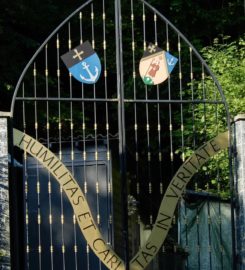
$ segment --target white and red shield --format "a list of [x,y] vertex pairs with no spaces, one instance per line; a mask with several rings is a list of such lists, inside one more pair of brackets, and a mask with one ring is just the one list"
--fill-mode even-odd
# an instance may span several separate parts
[[170,54],[161,49],[154,45],[150,44],[144,54],[141,60],[140,61],[139,69],[140,75],[142,79],[146,85],[156,85],[161,83],[167,79],[174,66],[177,62],[178,60],[174,56],[170,56],[172,57],[171,62],[171,68],[170,70],[169,63],[170,65],[169,60]]

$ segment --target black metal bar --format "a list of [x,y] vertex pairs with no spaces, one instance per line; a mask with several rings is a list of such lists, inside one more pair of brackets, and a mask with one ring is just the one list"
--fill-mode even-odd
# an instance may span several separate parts
[[210,209],[210,199],[208,196],[207,201],[207,206],[208,210],[207,208],[208,214],[208,235],[209,251],[209,269],[211,270],[213,269],[212,260],[212,254],[211,256],[212,248],[211,233],[211,227],[210,222],[211,224]]
[[[107,191],[107,210],[110,216],[110,220],[108,223],[107,231],[108,235],[107,240],[108,243],[114,244],[112,236],[113,229],[112,222],[112,193],[111,195],[112,189],[112,181],[110,173],[111,168],[111,164],[110,159],[111,161],[110,146],[110,139],[109,130],[110,126],[109,121],[109,115],[108,102],[105,102],[106,125],[106,139],[107,155],[106,153],[107,159],[106,171]],[[109,97],[108,96],[107,78],[106,73],[107,75],[107,67],[106,36],[106,15],[105,4],[105,0],[102,1],[103,11],[103,16],[102,14],[103,21],[103,39],[104,47],[103,45],[104,55],[104,73],[105,93],[105,98]]]
[[122,204],[122,215],[123,233],[124,249],[124,253],[125,269],[129,270],[129,256],[128,233],[128,213],[127,190],[126,165],[126,149],[125,126],[124,103],[124,93],[123,70],[123,59],[122,36],[121,13],[121,0],[115,0],[115,17],[116,45],[117,79],[117,86],[118,108],[118,116],[119,138],[119,144],[120,166],[120,171],[122,190],[121,188]]
[[[216,177],[217,181],[218,197],[220,198],[220,200],[218,200],[218,204],[219,220],[219,231],[220,249],[220,256],[221,270],[225,269],[224,268],[223,255],[223,244],[222,227],[222,221],[221,214],[222,216],[221,205],[220,186],[220,167],[218,159],[216,162],[217,169],[217,173]],[[216,127],[216,131],[217,135],[219,133],[218,118],[218,107],[216,104],[215,109],[215,115]],[[217,97],[217,92],[215,92],[214,98],[216,101]]]
[[[49,86],[48,69],[49,65],[48,58],[48,43],[45,47],[45,79],[46,89],[46,93],[47,99],[49,96]],[[50,266],[51,270],[53,270],[54,266],[54,258],[53,253],[51,247],[53,247],[53,227],[52,222],[49,222],[49,230],[50,250]],[[47,114],[46,123],[47,143],[47,145],[50,145],[50,132],[49,134],[50,129],[49,120],[50,110],[49,105],[49,101],[46,101],[46,116]],[[50,173],[48,173],[48,187],[49,193],[48,191],[49,210],[49,217],[52,217],[52,196],[51,192],[52,188],[51,177]]]
[[[24,207],[24,214],[26,218],[24,226],[25,226],[24,230],[25,230],[25,254],[26,258],[25,256],[26,263],[25,266],[26,270],[29,270],[29,227],[29,223],[28,225],[27,220],[29,221],[28,202],[28,187],[27,168],[27,159],[25,154],[24,153],[23,168],[23,172],[22,174],[24,178],[23,180],[24,190],[25,190],[24,195],[23,201]],[[26,117],[25,102],[23,101],[22,107],[23,113],[22,111],[23,117],[23,128],[24,134],[26,131]],[[22,92],[23,98],[25,95],[25,87],[23,82],[22,87]]]
[[89,102],[95,102],[93,101],[102,102],[118,102],[118,98],[87,98],[81,97],[77,98],[71,97],[64,98],[60,97],[60,93],[58,98],[51,97],[47,98],[48,97],[17,97],[16,100],[21,101],[57,101],[65,101],[69,102],[73,101],[74,103],[75,101],[82,102],[80,101]]
[[[184,206],[185,210],[184,208],[185,222],[185,250],[188,251],[189,249],[188,233],[188,227],[187,212],[186,201],[184,201]],[[189,259],[187,256],[186,264],[187,270],[189,266]]]
[[198,258],[198,270],[202,269],[201,268],[201,261],[200,246],[200,237],[199,222],[199,210],[197,206],[196,213],[196,227],[197,231],[196,229],[197,235],[197,248],[198,256],[197,254]]
[[[212,100],[177,100],[171,99],[173,100],[165,99],[161,100],[159,99],[123,99],[124,104],[125,103],[164,103],[169,104],[167,103],[174,104],[219,104],[224,105],[224,101]],[[63,97],[56,98],[48,97],[50,98],[44,97],[17,97],[16,100],[21,101],[63,101],[72,102],[70,101],[77,102],[82,102],[80,101],[89,102],[115,102],[119,102],[119,98],[82,98],[84,97],[78,98],[61,98]]]
[[[171,177],[173,177],[173,169],[174,171],[173,164],[174,159],[173,150],[173,133],[172,116],[172,103],[169,103],[168,107],[169,129],[169,138],[170,152],[170,156],[171,166],[170,164],[171,172]],[[169,51],[169,28],[167,23],[166,25],[166,51],[170,52]],[[169,100],[172,100],[171,93],[171,76],[169,76],[167,82],[168,80],[168,96]],[[156,14],[155,12],[154,14]]]
[[23,185],[22,187],[23,182],[17,179],[17,173],[14,164],[13,127],[13,122],[12,118],[8,118],[8,134],[9,140],[8,144],[9,148],[9,152],[11,157],[9,173],[9,200],[10,222],[10,243],[11,265],[11,270],[21,270],[25,269],[26,261],[25,247],[26,247],[25,242],[24,214],[23,193]]

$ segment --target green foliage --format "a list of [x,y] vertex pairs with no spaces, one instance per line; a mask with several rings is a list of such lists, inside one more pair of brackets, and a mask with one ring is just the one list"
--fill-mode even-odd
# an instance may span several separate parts
[[[229,37],[225,36],[220,38],[216,38],[212,46],[205,47],[202,51],[204,57],[207,61],[210,67],[213,72],[217,77],[223,89],[225,97],[227,101],[231,115],[234,116],[244,111],[245,105],[245,56],[245,41],[244,36],[237,41],[232,42],[228,43]],[[212,82],[208,81],[207,87],[211,87]]]
[[[231,116],[244,112],[245,104],[245,43],[244,37],[237,41],[229,42],[229,37],[225,36],[215,39],[212,46],[204,47],[201,51],[210,68],[217,78],[222,87],[224,94]],[[193,110],[193,115],[189,115],[186,121],[184,135],[189,141],[193,141],[193,130],[195,130],[195,137],[203,141],[210,139],[220,132],[227,130],[227,111],[223,105],[205,104],[199,104],[194,107],[188,109]],[[212,159],[207,165],[203,166],[196,179],[197,189],[204,189],[214,193],[218,193],[224,197],[229,196],[229,172],[228,155],[227,150],[212,158]],[[195,88],[195,93],[198,99],[214,100],[221,101],[221,97],[211,76],[207,76],[205,79],[195,80],[192,86]],[[180,153],[186,157],[190,156],[193,151],[193,144],[180,149],[175,152]]]

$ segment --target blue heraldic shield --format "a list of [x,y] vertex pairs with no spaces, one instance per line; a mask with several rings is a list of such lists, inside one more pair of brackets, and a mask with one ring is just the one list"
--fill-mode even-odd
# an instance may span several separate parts
[[63,61],[74,78],[81,82],[81,83],[90,84],[95,84],[98,80],[100,76],[101,72],[101,63],[99,58],[97,54],[93,49],[88,40],[80,45],[61,56],[61,57]]

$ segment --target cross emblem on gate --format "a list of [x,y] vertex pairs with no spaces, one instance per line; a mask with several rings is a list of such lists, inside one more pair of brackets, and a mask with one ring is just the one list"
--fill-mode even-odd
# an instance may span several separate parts
[[74,49],[75,54],[73,55],[73,59],[78,58],[80,60],[82,60],[82,57],[80,55],[84,53],[84,51],[80,51],[79,53],[77,49]]
[[149,45],[148,47],[148,51],[151,53],[156,52],[156,46],[154,45]]

